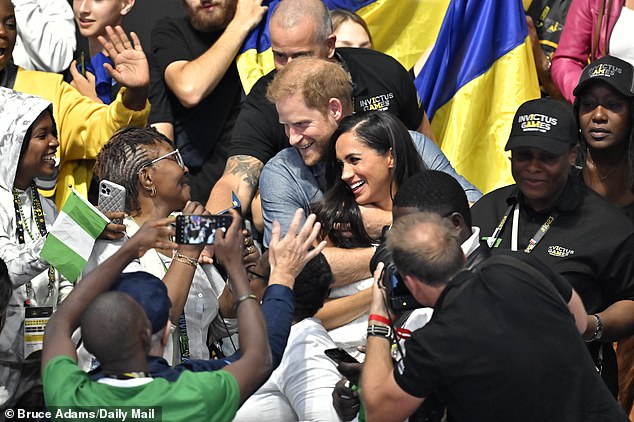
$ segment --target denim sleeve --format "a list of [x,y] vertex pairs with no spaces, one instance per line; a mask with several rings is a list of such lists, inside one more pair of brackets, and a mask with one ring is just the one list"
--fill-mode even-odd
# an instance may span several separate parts
[[295,301],[293,291],[288,287],[274,284],[267,287],[262,303],[262,309],[267,327],[269,343],[271,349],[273,369],[277,368],[281,361],[287,342],[290,332],[295,306]]
[[428,169],[442,171],[450,175],[458,181],[465,192],[469,202],[474,203],[482,196],[481,192],[465,178],[455,171],[448,159],[436,144],[431,140],[418,132],[410,131],[410,135],[423,161]]
[[288,154],[281,156],[277,156],[264,166],[260,179],[260,194],[264,227],[264,246],[267,247],[271,238],[273,221],[279,221],[281,228],[281,236],[285,234],[291,223],[297,208],[303,208],[307,216],[310,211],[310,202],[306,196],[306,189],[317,189],[313,187],[306,187],[310,182],[301,178],[308,174],[296,174],[300,164],[288,162],[292,159],[298,159]]

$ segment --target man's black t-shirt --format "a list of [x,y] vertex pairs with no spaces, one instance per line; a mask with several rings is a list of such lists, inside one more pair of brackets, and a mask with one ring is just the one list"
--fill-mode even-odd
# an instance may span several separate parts
[[[441,398],[456,421],[626,421],[626,417],[602,381],[589,356],[566,303],[571,298],[571,288],[565,280],[551,273],[547,277],[550,282],[538,279],[514,265],[496,263],[488,266],[486,260],[478,269],[461,273],[449,283],[439,299],[430,323],[414,332],[406,344],[406,359],[394,369],[396,381],[403,390],[417,397],[426,397],[433,391]],[[547,268],[538,266],[538,271],[547,275]]]
[[[397,116],[410,129],[415,130],[420,126],[423,114],[413,82],[408,72],[393,58],[377,51],[359,48],[337,48],[335,57],[349,73],[353,82],[353,103],[354,111],[386,110]],[[266,99],[266,89],[275,76],[275,70],[258,80],[244,102],[238,118],[229,149],[228,156],[249,155],[265,163],[279,151],[289,146],[288,139],[281,124],[275,106]]]
[[170,121],[174,122],[175,142],[187,165],[196,168],[200,167],[218,142],[228,143],[239,108],[242,87],[234,60],[214,90],[195,107],[185,108],[164,83],[164,73],[168,65],[176,61],[193,61],[207,51],[223,32],[205,33],[194,30],[186,17],[173,18],[167,17],[158,22],[152,33],[152,59],[150,60],[152,81],[150,96],[151,106],[150,123]]

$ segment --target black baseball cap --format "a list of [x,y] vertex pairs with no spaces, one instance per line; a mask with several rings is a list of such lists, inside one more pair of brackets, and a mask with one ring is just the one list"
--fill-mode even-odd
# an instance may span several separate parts
[[168,296],[167,289],[163,281],[151,274],[146,272],[139,271],[135,272],[122,273],[111,290],[118,291],[128,294],[140,304],[144,310],[152,326],[152,334],[156,333],[160,330],[165,327],[168,320],[171,306],[171,302]]
[[621,94],[627,97],[634,97],[634,69],[630,63],[613,56],[605,56],[586,66],[583,70],[578,84],[572,92],[576,96],[590,84],[596,81],[602,81],[608,84]]
[[541,98],[524,102],[518,109],[514,117],[511,133],[505,148],[507,151],[522,147],[531,148],[537,148],[556,155],[562,154],[578,142],[578,136],[577,123],[571,105],[565,102],[549,98]]

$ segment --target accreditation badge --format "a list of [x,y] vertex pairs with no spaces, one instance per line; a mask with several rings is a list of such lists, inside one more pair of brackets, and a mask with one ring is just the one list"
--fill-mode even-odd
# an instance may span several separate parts
[[37,351],[42,350],[45,327],[53,313],[53,307],[48,306],[44,307],[28,306],[23,309],[25,309],[25,317],[23,333],[24,341],[24,357],[27,358],[31,354]]

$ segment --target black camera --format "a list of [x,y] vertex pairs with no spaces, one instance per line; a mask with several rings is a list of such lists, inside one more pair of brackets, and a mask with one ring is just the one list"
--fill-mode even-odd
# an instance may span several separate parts
[[393,262],[384,262],[385,266],[383,272],[383,283],[386,288],[388,306],[394,311],[402,311],[416,309],[422,307],[411,294],[404,281]]
[[371,260],[370,267],[373,274],[379,261],[384,263],[383,276],[382,283],[386,287],[388,306],[394,311],[402,311],[415,309],[423,307],[414,298],[409,290],[406,286],[401,276],[398,272],[392,260],[392,256],[387,249],[385,242],[386,235],[391,226],[384,226],[382,231],[381,242]]

